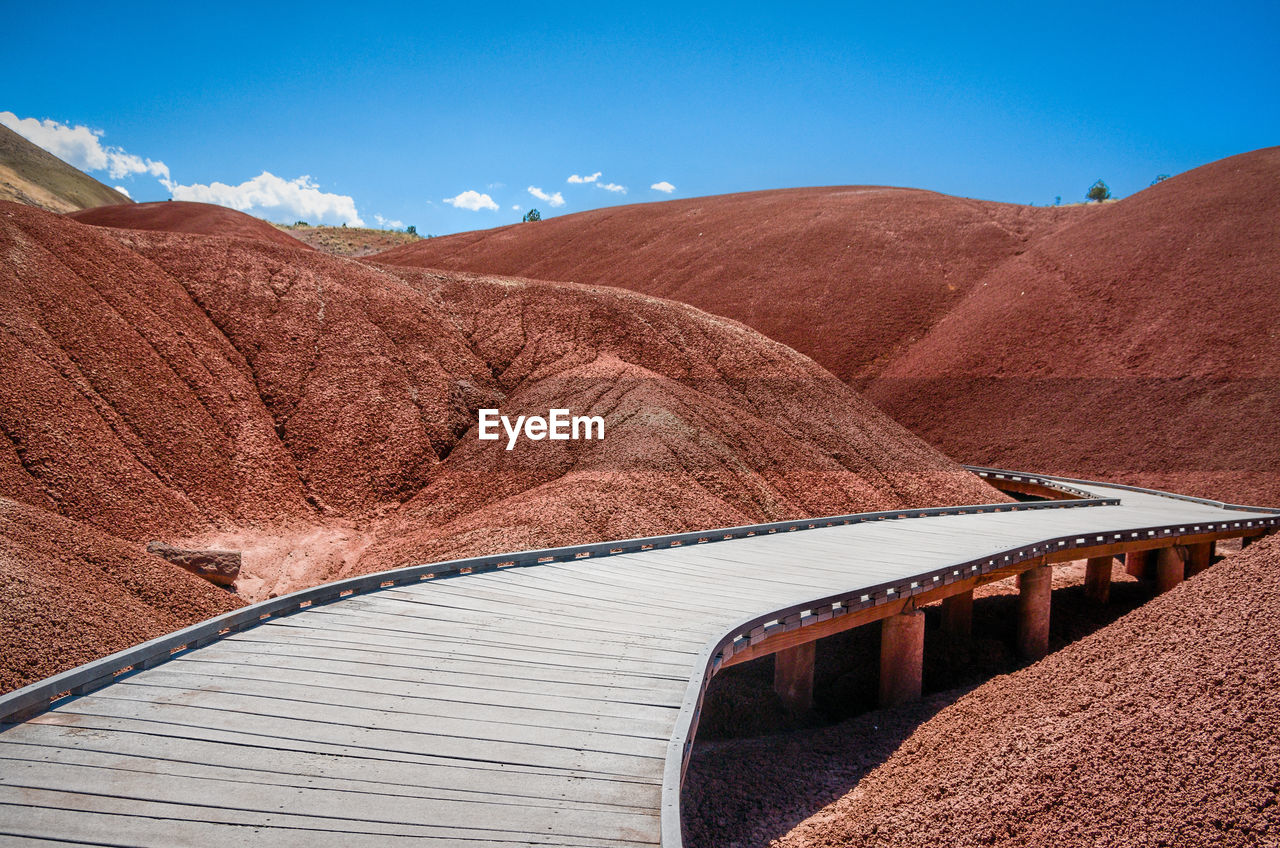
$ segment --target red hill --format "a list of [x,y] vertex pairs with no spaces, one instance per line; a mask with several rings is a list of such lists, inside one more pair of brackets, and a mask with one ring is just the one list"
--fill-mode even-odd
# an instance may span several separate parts
[[85,224],[107,227],[250,238],[295,248],[312,249],[263,220],[229,208],[211,204],[181,201],[162,201],[157,202],[103,206],[70,213],[67,215]]
[[886,369],[869,393],[885,410],[957,458],[1147,482],[1221,498],[1280,504],[1280,297],[1280,148],[1270,148],[1216,162],[1163,182],[1070,224],[992,271],[948,316]]
[[380,261],[614,285],[681,300],[741,321],[809,355],[870,396],[882,408],[958,460],[1141,482],[1249,502],[1280,502],[1280,394],[1275,380],[1280,303],[1275,297],[1280,256],[1280,150],[1273,147],[1206,165],[1116,203],[1055,209],[1008,206],[903,189],[861,188],[797,189],[628,206],[425,241],[381,254]]
[[616,286],[681,301],[739,320],[809,356],[841,378],[852,380],[877,373],[881,366],[953,308],[984,274],[1063,222],[1085,217],[1093,210],[1078,208],[1033,208],[963,199],[924,191],[878,187],[837,187],[767,191],[608,208],[490,230],[428,239],[377,255],[380,262]]

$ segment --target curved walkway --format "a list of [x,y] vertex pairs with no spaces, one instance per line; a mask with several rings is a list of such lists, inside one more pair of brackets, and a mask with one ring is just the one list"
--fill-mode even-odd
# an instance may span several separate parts
[[583,846],[680,845],[679,790],[706,679],[727,663],[830,632],[834,622],[886,618],[944,592],[1054,561],[1267,532],[1277,527],[1277,511],[1242,508],[1128,488],[1003,473],[1012,482],[1069,489],[1087,499],[855,515],[483,558],[406,569],[332,584],[259,604],[68,672],[0,698],[0,758],[0,846],[39,840],[119,845],[550,845]]

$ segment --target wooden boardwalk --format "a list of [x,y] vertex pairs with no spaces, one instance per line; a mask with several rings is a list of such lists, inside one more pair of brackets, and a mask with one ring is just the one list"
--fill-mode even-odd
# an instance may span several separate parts
[[[727,664],[804,643],[836,629],[908,612],[918,603],[968,590],[977,583],[1057,562],[1153,549],[1190,550],[1219,538],[1260,535],[1277,527],[1276,511],[1246,509],[1074,480],[1085,500],[850,516],[493,557],[406,569],[324,587],[263,603],[0,697],[0,812],[0,846],[36,842],[163,846],[253,845],[306,846],[460,845],[679,846],[679,790],[703,692],[710,675]],[[1046,486],[1047,479],[1004,473],[1010,485]]]

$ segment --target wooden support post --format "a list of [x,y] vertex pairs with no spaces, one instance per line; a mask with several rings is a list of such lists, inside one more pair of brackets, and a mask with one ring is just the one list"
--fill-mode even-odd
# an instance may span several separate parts
[[941,607],[942,619],[942,627],[945,634],[953,639],[967,639],[971,637],[972,629],[973,589],[943,599]]
[[1213,562],[1215,550],[1215,543],[1211,542],[1187,545],[1188,557],[1186,564],[1186,577],[1190,578],[1206,570]]
[[1091,558],[1087,561],[1085,587],[1086,597],[1095,602],[1104,605],[1108,602],[1111,583],[1112,565],[1113,556]]
[[1142,551],[1131,551],[1125,555],[1125,561],[1126,571],[1132,576],[1140,580],[1152,578],[1153,556],[1154,551],[1146,550]]
[[1254,542],[1256,537],[1245,536],[1241,538],[1241,551],[1248,547]]
[[1181,545],[1158,549],[1156,560],[1156,593],[1164,593],[1175,587],[1184,579],[1186,570],[1185,549]]
[[1018,654],[1025,659],[1038,660],[1048,653],[1052,584],[1052,566],[1042,565],[1021,573],[1018,578],[1019,592],[1018,600],[1017,645]]
[[789,713],[793,716],[804,716],[812,710],[813,702],[813,682],[816,640],[806,642],[781,650],[774,654],[774,688]]
[[885,618],[882,622],[879,703],[881,707],[889,707],[919,699],[922,692],[922,678],[925,617],[922,611],[912,610]]

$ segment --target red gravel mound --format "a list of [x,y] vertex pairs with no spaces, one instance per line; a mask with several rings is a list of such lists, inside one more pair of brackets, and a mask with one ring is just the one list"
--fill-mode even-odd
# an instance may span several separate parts
[[958,459],[1154,484],[1180,491],[1247,502],[1280,503],[1280,297],[1280,147],[1222,160],[1173,178],[1070,224],[994,270],[942,321],[886,370],[869,394],[885,410]]
[[44,510],[0,497],[0,657],[0,692],[14,689],[96,658],[179,629],[243,605],[235,596],[144,551],[142,546],[121,541],[86,524],[65,519]]
[[1013,675],[995,679],[962,697],[916,729],[899,749],[850,793],[773,844],[790,848],[822,846],[968,846],[1189,845],[1244,846],[1268,844],[1280,829],[1280,733],[1280,703],[1273,694],[1280,685],[1280,659],[1275,635],[1280,629],[1280,538],[1273,538],[1226,561],[1129,614],[1112,625]]
[[[615,290],[380,267],[256,241],[93,227],[16,204],[1,204],[0,249],[13,260],[0,266],[0,353],[13,378],[0,383],[0,494],[82,521],[141,546],[153,538],[183,547],[243,550],[242,588],[251,599],[354,573],[439,558],[847,511],[1003,500],[1003,496],[937,453],[807,358],[742,326],[682,305]],[[607,438],[597,442],[480,442],[475,424],[480,407],[495,407],[511,417],[561,408],[604,417]]]
[[766,191],[608,208],[485,231],[428,239],[377,255],[378,262],[502,274],[616,286],[688,303],[743,322],[809,356],[841,378],[853,380],[877,373],[881,366],[953,308],[984,274],[1063,222],[1088,217],[1093,210],[1080,207],[1036,208],[963,199],[925,191],[879,187],[835,187]]
[[157,202],[103,206],[69,213],[68,216],[87,224],[106,227],[226,236],[237,238],[249,238],[301,249],[313,249],[266,222],[239,211],[212,204],[182,201],[162,201]]

